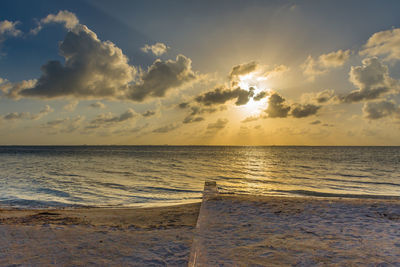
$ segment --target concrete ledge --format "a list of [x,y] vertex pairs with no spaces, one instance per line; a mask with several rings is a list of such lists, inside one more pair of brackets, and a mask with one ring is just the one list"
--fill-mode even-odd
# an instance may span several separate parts
[[200,209],[196,226],[195,234],[193,239],[190,256],[188,265],[189,267],[200,266],[205,266],[199,261],[200,257],[204,251],[203,242],[201,241],[202,233],[202,226],[207,219],[207,211],[205,206],[208,199],[218,196],[218,189],[216,181],[206,181],[204,187],[202,202]]

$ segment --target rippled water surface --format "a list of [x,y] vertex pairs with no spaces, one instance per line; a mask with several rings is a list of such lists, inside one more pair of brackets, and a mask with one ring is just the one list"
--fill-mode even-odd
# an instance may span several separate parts
[[400,196],[400,147],[232,147],[148,146],[83,146],[81,147],[0,147],[0,204],[13,206],[36,207],[81,205],[96,206],[126,206],[177,203],[195,201],[200,199],[205,180],[216,180],[223,191],[267,195],[288,195],[370,197]]

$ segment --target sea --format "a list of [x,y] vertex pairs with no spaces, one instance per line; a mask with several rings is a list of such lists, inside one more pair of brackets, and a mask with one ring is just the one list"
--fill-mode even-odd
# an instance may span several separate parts
[[340,147],[280,146],[253,147],[227,146],[0,146],[0,206],[24,208],[81,207],[112,207],[153,206],[186,203],[200,201],[205,181],[216,181],[221,193],[284,196],[374,198],[400,198],[400,147]]

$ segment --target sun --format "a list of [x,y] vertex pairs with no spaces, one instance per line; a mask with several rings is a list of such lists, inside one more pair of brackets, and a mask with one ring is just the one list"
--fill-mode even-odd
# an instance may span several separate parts
[[[250,73],[239,77],[238,86],[243,89],[250,91],[252,87],[254,91],[254,96],[264,91],[269,92],[271,90],[265,88],[261,89],[259,84],[264,84],[266,80],[266,77],[262,77],[258,76],[254,73]],[[268,96],[256,101],[252,97],[246,105],[240,107],[247,116],[256,116],[260,114],[267,108]]]

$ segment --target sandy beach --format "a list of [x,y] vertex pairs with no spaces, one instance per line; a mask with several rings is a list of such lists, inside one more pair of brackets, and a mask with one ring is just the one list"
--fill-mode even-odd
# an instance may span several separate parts
[[148,208],[106,209],[94,208],[82,209],[32,210],[0,209],[0,266],[46,266],[50,265],[59,266],[181,266],[187,265],[194,228],[196,224],[200,203],[173,206]]
[[216,194],[203,202],[198,222],[200,203],[164,207],[113,209],[93,208],[79,209],[39,210],[26,210],[4,209],[0,210],[0,266],[46,266],[50,265],[63,266],[188,266],[191,250],[197,251],[195,266],[361,266],[400,266],[400,200],[281,197],[270,197]]

